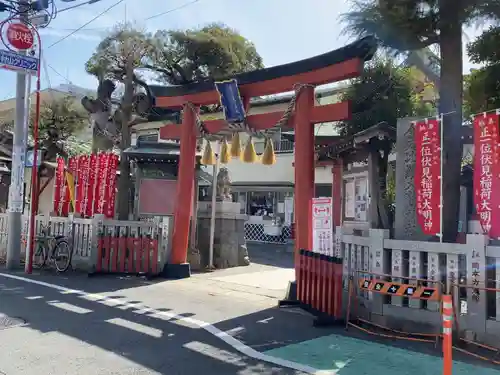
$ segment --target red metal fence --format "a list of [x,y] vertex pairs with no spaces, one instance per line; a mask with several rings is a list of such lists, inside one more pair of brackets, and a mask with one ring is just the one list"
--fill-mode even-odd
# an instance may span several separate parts
[[161,270],[159,269],[158,240],[146,236],[142,237],[125,237],[103,236],[98,239],[97,261],[95,269],[96,273],[127,273],[138,274],[143,273],[149,275],[157,275]]
[[297,277],[297,298],[301,303],[315,311],[337,320],[342,319],[342,296],[343,292],[342,281],[342,259],[301,249],[299,253],[299,259]]

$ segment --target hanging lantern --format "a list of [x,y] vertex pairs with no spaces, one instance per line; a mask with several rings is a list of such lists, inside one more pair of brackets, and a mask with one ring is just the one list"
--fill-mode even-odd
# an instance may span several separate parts
[[229,146],[227,141],[224,137],[224,139],[221,146],[220,156],[220,160],[221,164],[225,164],[229,163],[231,156]]
[[238,133],[234,133],[231,142],[231,146],[230,153],[232,157],[240,157],[241,155],[241,146],[239,133],[237,132]]
[[264,152],[263,152],[261,160],[263,165],[272,165],[276,163],[276,157],[275,155],[273,142],[270,138],[266,138]]
[[216,157],[212,149],[211,143],[207,140],[206,141],[206,145],[200,162],[204,165],[215,165],[216,163]]
[[249,136],[248,140],[245,147],[242,157],[242,161],[246,163],[253,163],[257,161],[257,156],[253,142],[252,137],[253,136]]

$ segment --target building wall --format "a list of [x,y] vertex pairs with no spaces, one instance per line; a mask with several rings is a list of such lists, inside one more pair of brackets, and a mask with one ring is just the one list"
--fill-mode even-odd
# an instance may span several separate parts
[[[39,198],[38,214],[48,215],[53,211],[53,206],[54,178],[51,178],[48,184],[43,191]],[[25,171],[24,181],[26,186],[25,191],[25,213],[29,213],[29,204],[31,197],[31,168],[26,168]],[[42,178],[41,183],[43,185],[47,178]]]

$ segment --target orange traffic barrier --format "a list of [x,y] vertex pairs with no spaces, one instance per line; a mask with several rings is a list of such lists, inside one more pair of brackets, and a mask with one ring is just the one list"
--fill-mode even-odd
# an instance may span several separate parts
[[442,346],[443,350],[443,375],[452,375],[452,352],[453,348],[452,339],[453,313],[452,295],[442,295],[442,306],[443,328],[443,342]]
[[[407,280],[407,283],[392,281],[393,275],[380,274],[364,271],[355,271],[353,276],[349,278],[349,292],[346,315],[346,328],[352,327],[369,334],[387,338],[421,342],[428,342],[437,345],[441,336],[441,332],[429,333],[421,332],[405,332],[393,329],[362,318],[355,313],[361,298],[366,298],[369,293],[379,294],[391,297],[396,297],[429,301],[440,302],[442,286],[440,282],[425,279],[411,278],[397,278]],[[382,333],[362,327],[362,324],[378,328],[386,331],[389,333]]]

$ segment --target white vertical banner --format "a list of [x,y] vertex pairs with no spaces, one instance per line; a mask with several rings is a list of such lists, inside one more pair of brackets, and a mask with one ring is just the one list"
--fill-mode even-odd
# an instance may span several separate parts
[[12,159],[11,182],[9,190],[8,209],[9,212],[23,212],[24,194],[24,178],[25,156],[26,149],[25,149],[24,145],[16,145],[13,146]]
[[334,256],[333,231],[333,220],[332,216],[333,212],[332,198],[313,198],[312,203],[312,218],[313,240],[313,252],[330,256]]

